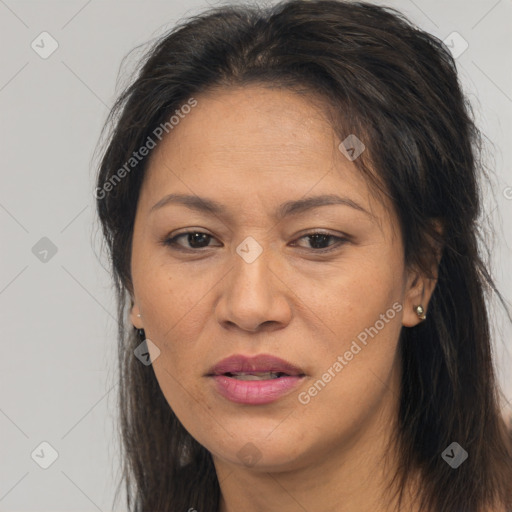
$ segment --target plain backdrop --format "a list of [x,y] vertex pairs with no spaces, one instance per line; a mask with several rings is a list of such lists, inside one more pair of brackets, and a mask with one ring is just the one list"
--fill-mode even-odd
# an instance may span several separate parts
[[[1,238],[0,291],[1,340],[0,425],[0,511],[110,511],[118,475],[119,447],[116,435],[116,353],[115,308],[107,262],[100,260],[100,236],[94,210],[94,170],[92,157],[105,117],[118,91],[116,84],[120,64],[131,49],[164,33],[179,20],[218,3],[195,0],[140,1],[82,0],[52,1],[0,0],[0,125],[1,163],[0,213]],[[456,61],[466,92],[474,107],[476,118],[486,137],[488,165],[495,171],[492,186],[486,189],[486,216],[495,225],[495,244],[492,249],[493,269],[499,288],[507,299],[511,296],[512,187],[511,164],[512,79],[510,54],[512,49],[512,0],[398,0],[385,3],[401,10],[418,25],[444,40],[448,37],[457,52],[468,46]],[[512,399],[511,329],[499,308],[493,311],[497,367],[506,398]],[[135,52],[126,63],[131,70],[140,52]],[[117,510],[124,510],[122,499]]]

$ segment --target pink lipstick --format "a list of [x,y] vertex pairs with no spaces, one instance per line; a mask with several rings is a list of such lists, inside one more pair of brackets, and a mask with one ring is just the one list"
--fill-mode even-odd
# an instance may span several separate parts
[[225,398],[236,403],[254,405],[271,403],[286,395],[301,382],[305,375],[301,369],[280,358],[265,354],[261,354],[253,357],[239,355],[235,355],[222,360],[212,367],[207,375],[215,381],[217,391]]

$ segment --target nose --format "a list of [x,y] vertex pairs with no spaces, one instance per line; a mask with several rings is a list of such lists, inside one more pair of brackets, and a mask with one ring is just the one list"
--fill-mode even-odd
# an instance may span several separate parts
[[245,261],[237,252],[233,256],[233,267],[222,282],[221,295],[216,305],[216,318],[220,325],[227,329],[237,328],[249,332],[278,330],[286,326],[292,318],[291,298],[292,294],[279,274],[278,263],[272,256],[270,250],[266,249],[252,262]]

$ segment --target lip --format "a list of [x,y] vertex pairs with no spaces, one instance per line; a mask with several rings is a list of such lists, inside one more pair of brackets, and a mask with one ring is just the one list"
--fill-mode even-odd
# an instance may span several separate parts
[[280,372],[292,376],[305,375],[301,369],[282,359],[268,354],[261,354],[254,356],[246,356],[238,354],[224,359],[215,364],[209,371],[208,376],[222,375],[226,373],[259,372]]
[[[213,366],[207,375],[214,380],[217,392],[226,399],[236,403],[252,405],[259,405],[273,402],[286,395],[304,379],[305,373],[298,367],[280,358],[265,353],[251,357],[240,355],[235,355],[222,360]],[[260,380],[239,380],[225,374],[244,372],[278,372],[287,374],[274,379]]]

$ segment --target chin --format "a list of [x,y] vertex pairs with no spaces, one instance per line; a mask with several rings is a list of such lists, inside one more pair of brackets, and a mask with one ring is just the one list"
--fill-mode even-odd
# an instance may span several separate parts
[[284,429],[278,435],[270,429],[259,429],[255,422],[250,428],[239,430],[240,434],[233,438],[225,437],[217,443],[211,439],[203,444],[213,455],[227,463],[257,471],[288,471],[296,468],[308,458],[306,447],[299,441],[298,437],[304,437]]

